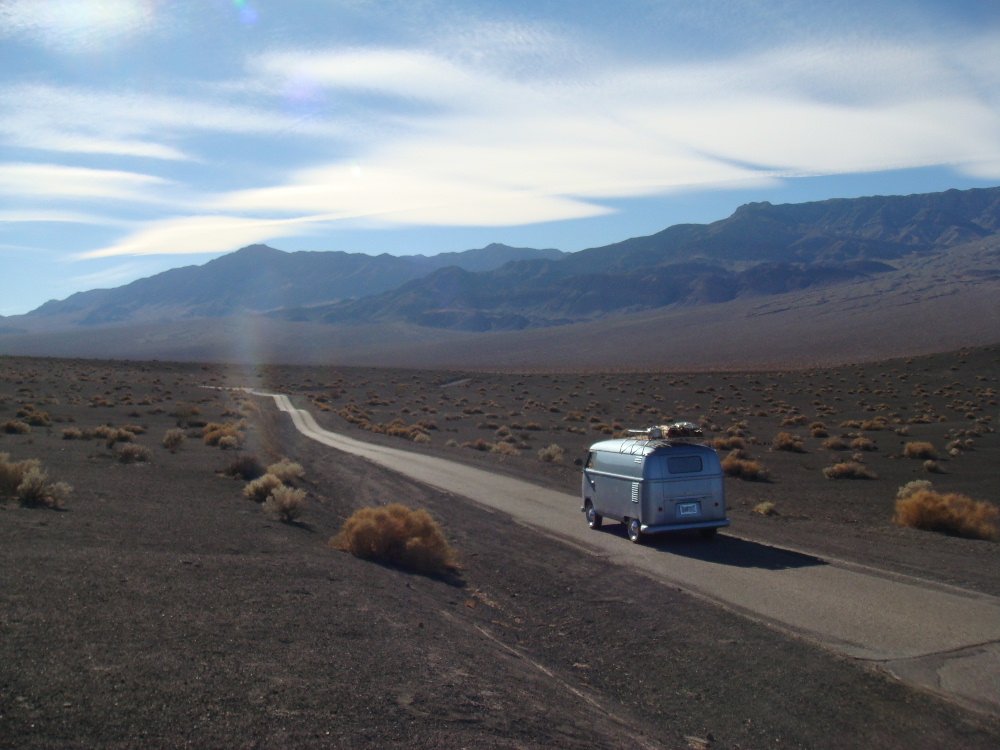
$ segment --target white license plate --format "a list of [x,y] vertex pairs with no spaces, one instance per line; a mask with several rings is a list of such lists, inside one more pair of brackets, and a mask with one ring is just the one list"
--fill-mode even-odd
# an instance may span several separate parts
[[694,516],[700,514],[700,503],[696,502],[689,502],[685,503],[679,503],[677,506],[677,515],[682,517],[687,516]]

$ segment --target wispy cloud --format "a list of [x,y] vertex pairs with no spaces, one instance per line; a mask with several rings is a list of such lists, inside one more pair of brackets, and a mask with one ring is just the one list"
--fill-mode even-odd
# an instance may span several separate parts
[[62,166],[57,164],[17,163],[0,163],[0,193],[15,197],[34,196],[49,199],[111,199],[129,202],[159,202],[163,200],[155,194],[155,189],[168,183],[158,176],[125,171]]
[[[763,185],[782,177],[952,165],[978,176],[1000,176],[1000,70],[988,61],[1000,58],[1000,36],[989,31],[964,43],[906,44],[868,39],[863,45],[835,41],[796,45],[687,63],[565,58],[534,75],[515,60],[525,50],[544,57],[544,44],[525,27],[493,27],[482,34],[503,40],[480,57],[468,43],[451,52],[436,48],[348,48],[333,50],[274,49],[247,60],[247,79],[214,87],[220,97],[107,93],[42,86],[0,93],[0,99],[43,102],[14,116],[15,126],[0,126],[9,141],[28,140],[38,149],[97,151],[175,161],[195,158],[195,134],[273,135],[312,145],[336,135],[339,149],[326,148],[308,169],[262,159],[253,185],[202,197],[200,209],[213,215],[185,215],[150,223],[116,242],[81,257],[220,252],[251,242],[312,232],[361,218],[380,225],[505,226],[593,217],[611,211],[611,201],[687,189]],[[88,188],[113,198],[131,189],[152,196],[163,178],[104,172],[95,184],[69,171],[63,188],[52,171],[37,182],[43,195],[85,195]],[[0,167],[0,190],[30,189],[28,164]],[[320,103],[305,117],[288,107],[298,97]]]
[[35,0],[6,0],[0,7],[0,36],[29,36],[55,51],[77,53],[102,46],[117,38],[141,34],[152,28],[155,22],[155,3],[151,0],[46,0],[42,3]]

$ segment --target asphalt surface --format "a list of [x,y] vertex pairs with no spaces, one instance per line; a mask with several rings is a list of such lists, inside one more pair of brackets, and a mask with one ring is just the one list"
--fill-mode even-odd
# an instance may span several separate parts
[[709,543],[693,535],[659,537],[639,546],[628,542],[615,522],[596,532],[586,525],[578,497],[444,459],[372,444],[322,429],[307,410],[295,408],[286,395],[254,393],[272,398],[303,435],[337,450],[356,455],[421,482],[508,514],[514,521],[536,527],[589,553],[638,570],[652,577],[808,639],[845,656],[876,664],[903,680],[977,710],[1000,715],[1000,598],[797,551],[777,548],[740,536],[730,528]]

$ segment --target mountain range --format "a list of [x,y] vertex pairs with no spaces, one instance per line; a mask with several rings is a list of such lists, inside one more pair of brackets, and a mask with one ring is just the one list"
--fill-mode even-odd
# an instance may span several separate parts
[[[392,330],[400,337],[382,336],[386,357],[394,363],[419,340],[426,352],[438,347],[445,361],[452,346],[480,351],[473,338],[487,334],[514,351],[554,335],[578,336],[582,326],[600,330],[659,315],[678,320],[710,317],[727,308],[743,321],[747,310],[773,305],[780,310],[796,310],[808,298],[810,315],[834,315],[846,299],[863,299],[871,322],[889,307],[952,296],[957,308],[971,304],[984,323],[997,321],[1000,292],[1000,187],[919,195],[838,199],[798,204],[750,203],[715,223],[675,225],[655,234],[572,253],[495,244],[481,249],[427,256],[400,256],[336,252],[284,252],[262,245],[253,245],[202,265],[175,269],[116,288],[81,292],[61,301],[52,301],[27,314],[0,320],[0,352],[65,353],[73,332],[96,344],[96,353],[118,356],[182,356],[205,330],[223,330],[251,317],[257,330],[309,341],[350,340],[360,331]],[[372,347],[337,348],[335,360],[378,357]],[[318,353],[290,350],[285,342],[280,357],[314,360]],[[764,341],[770,336],[759,321],[747,334]],[[980,337],[1000,339],[1000,326],[986,327]],[[529,361],[540,367],[543,351]],[[136,346],[141,331],[147,345]]]

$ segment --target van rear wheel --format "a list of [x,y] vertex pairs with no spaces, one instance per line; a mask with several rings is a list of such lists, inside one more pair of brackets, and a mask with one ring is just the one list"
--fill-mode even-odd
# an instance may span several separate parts
[[626,518],[625,521],[626,528],[629,540],[634,543],[640,543],[642,535],[640,521],[636,518]]
[[602,525],[603,517],[597,513],[591,501],[588,500],[585,505],[585,513],[588,525],[592,529],[600,529]]

